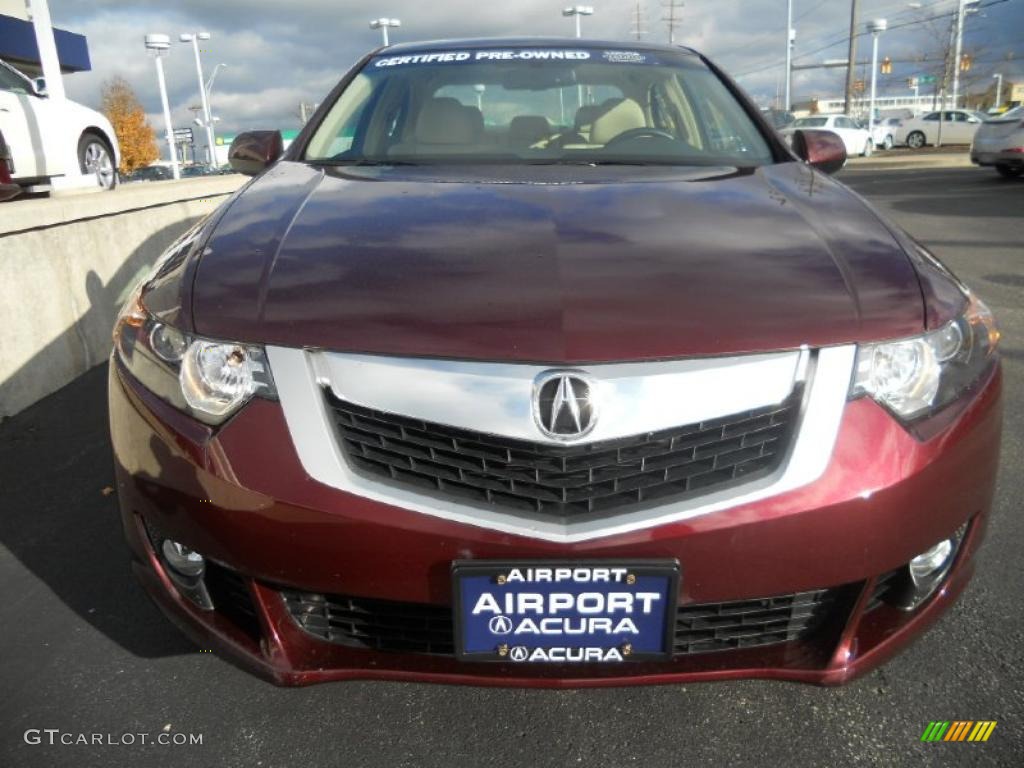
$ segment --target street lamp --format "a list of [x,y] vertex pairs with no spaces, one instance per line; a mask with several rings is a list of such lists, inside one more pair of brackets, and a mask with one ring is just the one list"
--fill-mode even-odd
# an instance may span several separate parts
[[867,30],[872,36],[872,67],[868,129],[871,141],[874,142],[875,103],[876,97],[876,85],[878,70],[878,49],[879,37],[887,28],[887,21],[884,19],[874,19],[867,24]]
[[371,29],[381,29],[383,46],[387,47],[389,43],[388,28],[397,28],[401,26],[401,20],[393,18],[381,18],[371,21],[369,25]]
[[1001,73],[995,73],[991,76],[997,80],[996,98],[994,107],[997,109],[1001,106],[1001,95],[1003,76]]
[[180,174],[166,87],[162,58],[170,49],[170,36],[161,34],[146,34],[145,39],[145,47],[155,59],[160,94],[165,124],[166,141],[168,146],[173,178],[180,179]]
[[199,41],[207,41],[211,39],[211,35],[205,31],[197,33],[183,33],[179,35],[179,41],[192,44],[196,66],[203,116],[203,122],[206,130],[210,167],[215,166],[215,141],[212,118],[207,97],[206,87],[203,75],[199,47]]
[[787,0],[787,42],[785,70],[785,97],[784,110],[789,111],[791,107],[792,62],[792,57],[796,33],[792,27],[793,19],[793,0]]
[[594,10],[593,6],[576,5],[570,7],[564,8],[562,12],[563,17],[575,17],[575,38],[581,38],[581,16],[590,16],[594,14]]
[[[211,120],[211,128],[214,132],[214,141],[216,141],[215,130],[215,125],[220,119],[214,115],[214,110],[212,100],[212,88],[218,73],[220,69],[229,67],[226,63],[218,63],[206,84],[207,100],[210,112]],[[215,159],[215,148],[212,152]]]

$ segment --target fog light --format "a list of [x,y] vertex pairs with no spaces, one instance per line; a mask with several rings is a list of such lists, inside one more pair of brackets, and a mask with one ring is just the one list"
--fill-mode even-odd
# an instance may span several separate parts
[[942,540],[909,561],[887,587],[883,601],[905,610],[914,610],[935,593],[943,582],[955,559],[967,529],[966,523],[954,532],[952,536]]
[[162,554],[167,565],[180,575],[190,578],[198,578],[203,574],[205,567],[204,558],[198,553],[177,542],[167,539],[162,544]]
[[942,574],[949,566],[954,550],[954,542],[950,538],[940,542],[925,552],[913,558],[909,564],[910,575],[915,587],[920,588],[931,584],[934,579]]

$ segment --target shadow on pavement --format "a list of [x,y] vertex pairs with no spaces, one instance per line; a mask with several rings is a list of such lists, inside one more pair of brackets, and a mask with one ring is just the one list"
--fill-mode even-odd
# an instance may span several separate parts
[[[96,366],[74,382],[18,414],[0,421],[0,488],[3,494],[0,516],[0,542],[25,568],[10,567],[0,548],[0,572],[5,573],[4,594],[24,599],[23,623],[6,638],[10,643],[45,645],[52,633],[65,633],[81,623],[58,612],[32,611],[32,595],[39,592],[40,581],[80,618],[136,656],[153,657],[194,652],[194,646],[170,626],[132,578],[118,512],[107,416],[106,384],[107,364]],[[82,322],[66,331],[0,385],[0,395],[17,380],[47,375],[47,358],[70,346],[82,350],[77,328],[98,324],[110,326],[128,290],[169,244],[193,222],[186,220],[148,237],[105,286],[91,270],[85,278],[90,305]]]

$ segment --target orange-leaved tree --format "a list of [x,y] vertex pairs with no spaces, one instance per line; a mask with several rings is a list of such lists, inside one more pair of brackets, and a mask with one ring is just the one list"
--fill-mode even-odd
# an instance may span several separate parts
[[159,158],[159,153],[154,132],[147,120],[145,112],[128,82],[123,77],[115,77],[104,82],[102,89],[102,110],[112,125],[120,146],[121,158],[119,169],[122,173],[127,173],[150,164]]

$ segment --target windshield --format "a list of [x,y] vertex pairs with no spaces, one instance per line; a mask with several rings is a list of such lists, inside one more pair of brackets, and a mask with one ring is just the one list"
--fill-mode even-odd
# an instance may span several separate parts
[[827,125],[828,119],[827,117],[807,117],[796,120],[793,125],[795,127],[823,127]]
[[757,166],[774,160],[768,144],[736,98],[697,57],[683,53],[541,47],[494,50],[439,50],[406,55],[382,55],[371,59],[338,98],[306,146],[305,160],[323,164],[583,163]]
[[986,120],[993,121],[1012,121],[1024,119],[1024,106],[1019,106],[999,115],[988,116]]

